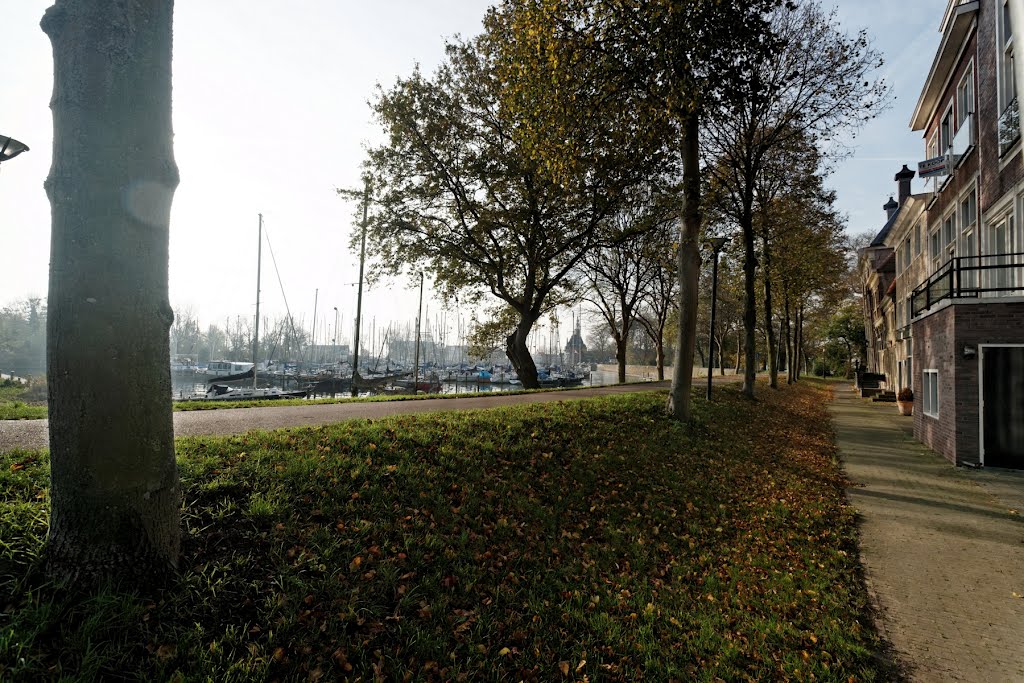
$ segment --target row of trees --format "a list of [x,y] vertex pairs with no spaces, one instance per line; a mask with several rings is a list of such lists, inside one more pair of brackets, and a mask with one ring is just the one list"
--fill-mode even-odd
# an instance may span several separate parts
[[670,317],[677,318],[671,411],[681,419],[689,415],[689,389],[697,338],[702,243],[708,231],[737,234],[734,258],[743,268],[744,391],[752,397],[761,329],[774,387],[780,355],[798,368],[808,306],[824,305],[828,284],[812,277],[842,259],[841,222],[821,181],[828,158],[842,152],[841,138],[881,110],[888,90],[869,76],[881,63],[864,34],[846,36],[816,1],[742,3],[597,0],[508,1],[489,11],[480,37],[448,44],[447,59],[432,77],[418,72],[378,91],[372,106],[388,141],[370,150],[364,169],[373,194],[367,246],[377,275],[396,275],[410,266],[427,269],[447,297],[475,303],[496,302],[477,332],[483,340],[503,336],[506,352],[526,386],[536,386],[536,369],[525,344],[533,324],[554,307],[586,298],[601,311],[616,342],[621,376],[631,326],[641,325],[662,349]]
[[[600,250],[625,249],[657,226],[675,225],[671,247],[637,247],[675,261],[675,358],[669,410],[679,419],[689,419],[705,209],[727,218],[741,233],[747,390],[752,395],[760,272],[769,352],[779,309],[783,311],[782,344],[796,361],[809,312],[827,301],[827,288],[805,282],[801,263],[823,257],[816,251],[798,259],[793,227],[810,223],[819,227],[807,244],[831,244],[836,228],[826,194],[804,197],[790,170],[817,168],[803,154],[835,148],[836,136],[876,112],[885,90],[869,78],[878,61],[863,36],[845,37],[814,0],[747,0],[505,0],[487,14],[481,36],[449,44],[444,64],[430,77],[418,72],[378,91],[372,106],[387,140],[370,151],[365,170],[374,203],[366,244],[378,274],[425,269],[449,299],[496,303],[490,329],[503,331],[506,351],[526,386],[536,386],[536,369],[525,342],[539,317],[584,295],[580,274],[629,260]],[[173,3],[56,2],[42,20],[54,54],[54,151],[46,188],[53,210],[46,353],[50,399],[51,515],[47,552],[52,573],[152,577],[178,562],[181,494],[174,454],[170,399],[169,338],[174,319],[167,292],[168,232],[171,201],[178,181],[171,136],[171,56]],[[662,198],[673,221],[621,221],[654,198]],[[637,300],[618,302],[620,333],[639,316]],[[116,358],[121,372],[110,374],[98,358]]]

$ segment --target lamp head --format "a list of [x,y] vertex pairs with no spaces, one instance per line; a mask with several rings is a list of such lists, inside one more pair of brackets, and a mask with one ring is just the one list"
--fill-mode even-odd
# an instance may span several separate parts
[[19,141],[9,137],[0,135],[0,162],[6,161],[15,157],[25,151],[29,151],[29,147]]
[[722,236],[717,236],[708,238],[708,242],[715,253],[721,252],[720,251],[728,241],[728,237]]

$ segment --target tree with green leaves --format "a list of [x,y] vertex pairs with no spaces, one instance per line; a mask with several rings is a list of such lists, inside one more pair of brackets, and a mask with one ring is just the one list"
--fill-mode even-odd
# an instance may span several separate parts
[[[638,113],[646,116],[651,130],[663,135],[663,144],[675,151],[682,164],[681,191],[677,206],[680,218],[677,255],[679,325],[668,411],[679,420],[689,420],[697,319],[701,226],[701,190],[700,137],[709,114],[748,81],[758,64],[777,47],[765,15],[784,0],[751,0],[744,3],[709,0],[531,0],[521,15],[521,33],[533,37],[538,49],[555,61],[576,60],[589,64],[596,87],[609,98],[629,96]],[[557,140],[558,122],[548,117],[548,139]],[[560,146],[551,145],[555,159]]]
[[654,346],[656,367],[659,382],[665,379],[666,340],[670,321],[674,313],[678,310],[676,291],[678,280],[676,269],[678,259],[676,252],[675,237],[678,231],[677,225],[673,222],[665,224],[655,237],[655,245],[650,251],[650,257],[654,262],[654,269],[641,295],[640,306],[636,314],[637,323],[642,327]]
[[[887,105],[889,90],[884,81],[871,79],[883,62],[863,31],[850,37],[839,28],[834,13],[825,12],[817,0],[803,0],[794,7],[778,7],[770,17],[770,31],[778,43],[777,48],[753,65],[736,87],[723,93],[712,116],[708,116],[704,144],[714,182],[722,190],[728,211],[740,229],[743,237],[746,298],[744,316],[746,356],[743,392],[752,398],[754,394],[757,315],[756,283],[759,263],[755,222],[759,189],[765,183],[764,174],[786,172],[771,165],[769,158],[774,150],[807,140],[820,148],[829,144],[834,153],[841,148],[835,141],[877,115]],[[771,305],[771,289],[766,292],[767,306]]]
[[179,520],[181,496],[174,451],[168,333],[174,317],[168,298],[168,244],[171,201],[179,179],[172,148],[171,93],[172,1],[112,2],[105,0],[59,0],[45,13],[41,25],[53,45],[54,89],[51,105],[54,124],[53,162],[45,187],[53,210],[47,326],[51,517],[46,550],[50,572],[58,576],[113,576],[148,581],[177,565],[180,542]]
[[[378,92],[372,107],[388,138],[384,144],[371,149],[364,168],[374,190],[366,244],[373,274],[396,274],[408,268],[423,268],[446,298],[472,304],[497,299],[501,310],[515,312],[515,324],[505,338],[505,351],[526,388],[538,387],[537,370],[526,343],[535,322],[556,306],[577,298],[574,274],[588,252],[611,243],[607,220],[630,201],[630,191],[657,174],[664,164],[662,151],[633,113],[601,98],[592,86],[591,66],[582,60],[550,60],[528,48],[529,39],[516,30],[517,2],[510,2],[488,12],[483,35],[447,45],[447,59],[431,77],[417,72]],[[544,145],[533,124],[540,115],[558,118],[563,153],[560,164],[538,153]],[[522,84],[540,79],[556,85],[543,91]]]
[[851,299],[847,301],[829,318],[824,332],[826,339],[842,346],[845,351],[845,359],[847,371],[852,367],[854,358],[864,359],[867,341],[860,303]]
[[632,331],[646,294],[650,295],[652,285],[658,278],[665,242],[663,238],[665,226],[672,222],[672,213],[656,194],[640,198],[610,219],[614,245],[595,249],[586,256],[581,267],[581,278],[587,285],[584,298],[594,305],[607,322],[615,343],[619,383],[626,383],[627,352]]

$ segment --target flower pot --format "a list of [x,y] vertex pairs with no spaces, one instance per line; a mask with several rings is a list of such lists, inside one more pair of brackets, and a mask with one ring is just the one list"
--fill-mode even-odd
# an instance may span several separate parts
[[897,407],[900,415],[911,416],[913,413],[913,401],[897,401]]

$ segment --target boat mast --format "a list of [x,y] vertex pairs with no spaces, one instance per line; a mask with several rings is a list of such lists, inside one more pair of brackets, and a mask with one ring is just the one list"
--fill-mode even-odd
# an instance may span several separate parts
[[258,351],[259,332],[260,304],[260,285],[261,263],[262,231],[263,218],[260,212],[259,217],[258,244],[257,281],[256,298],[256,305],[255,324],[253,344],[253,388],[256,389],[257,385],[257,373]]
[[355,330],[351,394],[355,398],[358,394],[357,380],[358,374],[360,337],[361,311],[363,288],[365,253],[366,236],[370,182],[368,177],[365,181],[360,259]]
[[413,383],[414,395],[417,390],[418,379],[420,338],[422,311],[423,289],[424,276],[421,270],[420,279],[420,285],[419,304],[416,322],[416,341],[414,357],[414,379]]
[[311,338],[311,342],[312,346],[310,356],[310,361],[311,365],[317,363],[316,338],[316,326],[317,318],[318,296],[318,288],[316,288],[315,293],[314,307],[312,327]]

